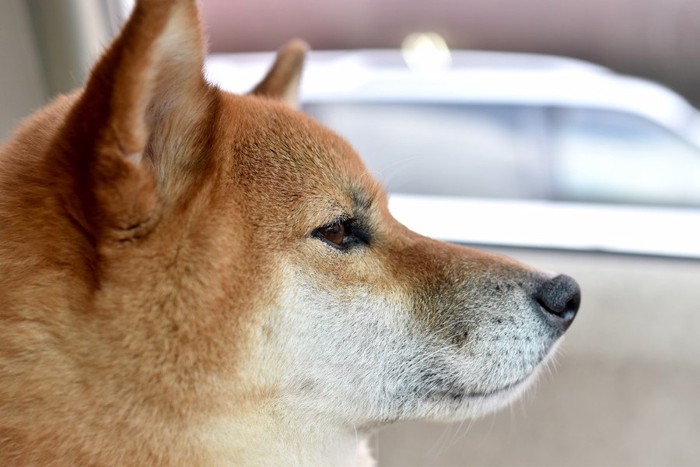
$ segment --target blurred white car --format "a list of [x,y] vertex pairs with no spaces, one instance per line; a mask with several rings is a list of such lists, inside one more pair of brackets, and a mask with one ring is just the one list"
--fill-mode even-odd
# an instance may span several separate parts
[[[700,258],[700,120],[698,112],[678,95],[656,83],[616,74],[595,64],[559,57],[521,54],[455,51],[423,64],[398,51],[311,52],[302,83],[303,109],[351,141],[368,165],[390,191],[390,209],[401,222],[426,235],[460,243]],[[259,80],[273,60],[273,54],[212,55],[207,62],[208,79],[233,92],[245,92]]]

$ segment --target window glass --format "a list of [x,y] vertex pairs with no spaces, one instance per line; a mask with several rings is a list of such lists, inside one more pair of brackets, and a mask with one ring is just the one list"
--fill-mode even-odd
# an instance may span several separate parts
[[[305,110],[350,141],[369,167],[391,192],[484,197],[507,197],[528,198],[541,196],[542,170],[535,140],[540,134],[532,131],[528,126],[541,125],[542,116],[535,109],[513,106],[470,106],[447,104],[322,103],[305,105]],[[535,123],[534,115],[540,116],[540,120]]]
[[554,111],[553,140],[553,177],[555,196],[566,200],[639,204],[680,205],[700,205],[700,151],[693,146],[659,125],[635,115],[604,110],[582,109],[559,109]]

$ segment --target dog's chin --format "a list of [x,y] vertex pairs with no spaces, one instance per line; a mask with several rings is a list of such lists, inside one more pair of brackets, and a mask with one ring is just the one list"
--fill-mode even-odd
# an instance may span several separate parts
[[522,396],[536,381],[541,370],[547,363],[558,347],[559,342],[555,342],[544,357],[530,373],[512,382],[505,383],[499,387],[481,390],[464,390],[453,388],[442,391],[432,391],[427,397],[433,409],[433,419],[439,421],[456,421],[483,416],[507,406]]
[[436,421],[450,422],[483,416],[507,406],[518,398],[531,387],[539,372],[539,366],[532,373],[521,379],[490,391],[464,391],[456,389],[431,392],[428,396],[431,414],[430,418]]
[[543,368],[548,365],[552,358],[556,353],[563,339],[559,338],[552,343],[547,351],[529,374],[526,375],[512,383],[506,384],[492,391],[485,391],[480,394],[472,394],[473,397],[468,397],[470,414],[469,412],[468,417],[479,417],[505,407],[521,397],[527,390],[533,386]]
[[515,382],[502,387],[493,391],[481,394],[475,394],[468,397],[468,417],[479,417],[495,411],[505,407],[522,396],[533,384],[537,379],[541,366],[538,366],[535,370],[525,377]]

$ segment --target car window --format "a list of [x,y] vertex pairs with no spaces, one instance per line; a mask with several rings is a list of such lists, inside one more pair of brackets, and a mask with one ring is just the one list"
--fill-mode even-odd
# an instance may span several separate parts
[[516,106],[432,104],[350,103],[312,103],[304,105],[306,111],[348,139],[363,158],[368,167],[384,184],[389,192],[461,196],[534,198],[542,196],[543,184],[538,129],[544,116],[539,117],[538,109]]
[[554,196],[563,200],[641,204],[676,205],[700,205],[700,150],[664,128],[639,116],[615,111],[592,109],[557,109],[553,111],[552,168]]

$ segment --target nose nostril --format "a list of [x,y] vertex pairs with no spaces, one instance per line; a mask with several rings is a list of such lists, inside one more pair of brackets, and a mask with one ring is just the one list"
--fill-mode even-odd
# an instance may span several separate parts
[[576,281],[571,277],[564,275],[559,275],[543,283],[537,291],[534,297],[544,310],[551,314],[555,315],[569,323],[573,320],[580,306],[581,296],[579,287]]
[[573,310],[574,313],[577,312],[580,306],[580,292],[578,292],[567,302],[566,306],[566,310]]

